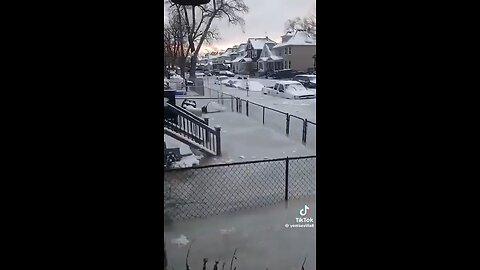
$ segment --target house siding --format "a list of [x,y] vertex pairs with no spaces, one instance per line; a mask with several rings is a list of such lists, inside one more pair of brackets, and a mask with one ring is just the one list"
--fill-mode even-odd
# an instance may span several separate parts
[[[284,48],[282,48],[278,48],[283,50],[281,55],[284,59],[284,61],[291,62],[291,69],[299,71],[306,71],[310,68],[314,68],[314,64],[312,60],[312,56],[316,53],[316,46],[289,46],[285,48],[292,47],[291,54],[284,54]],[[284,67],[287,68],[289,67]]]

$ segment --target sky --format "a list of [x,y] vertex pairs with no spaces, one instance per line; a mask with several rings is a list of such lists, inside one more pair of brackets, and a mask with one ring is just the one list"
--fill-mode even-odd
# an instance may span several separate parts
[[271,39],[277,42],[281,42],[281,37],[285,32],[285,23],[288,19],[292,19],[296,17],[303,17],[308,15],[315,10],[315,0],[244,0],[245,4],[249,7],[249,12],[243,16],[245,20],[244,34],[240,25],[229,25],[227,20],[222,20],[215,23],[220,35],[221,39],[214,42],[210,45],[204,44],[201,50],[202,53],[210,47],[214,47],[223,50],[241,43],[246,43],[248,38],[268,36]]

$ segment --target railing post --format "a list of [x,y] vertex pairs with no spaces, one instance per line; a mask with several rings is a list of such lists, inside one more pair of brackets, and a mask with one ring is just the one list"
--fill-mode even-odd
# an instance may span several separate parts
[[306,144],[307,128],[307,119],[304,119],[303,128],[302,139],[302,143],[305,144]]
[[249,108],[248,110],[249,106],[248,108],[249,103],[250,102],[246,101],[246,115],[248,118],[249,114]]
[[289,172],[289,158],[287,155],[285,162],[285,166],[286,164],[285,169],[285,200],[288,201],[288,188]]
[[290,120],[290,116],[287,112],[286,119],[286,134],[288,137],[289,133],[289,128]]
[[209,125],[209,118],[204,118],[204,120],[207,126]]
[[215,127],[216,135],[216,151],[217,155],[221,155],[221,141],[220,137],[221,127],[217,126]]
[[263,126],[265,123],[265,106],[262,106],[263,110]]

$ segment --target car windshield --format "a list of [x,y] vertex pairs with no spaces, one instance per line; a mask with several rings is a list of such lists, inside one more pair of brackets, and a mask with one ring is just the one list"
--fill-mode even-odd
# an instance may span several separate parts
[[302,84],[298,83],[300,84],[287,84],[285,85],[287,90],[298,91],[305,90],[305,88]]

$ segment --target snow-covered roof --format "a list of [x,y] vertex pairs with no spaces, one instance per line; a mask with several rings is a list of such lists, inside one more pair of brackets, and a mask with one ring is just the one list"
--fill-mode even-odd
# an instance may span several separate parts
[[232,55],[233,51],[234,53],[233,48],[229,48],[220,56],[225,56],[226,57],[230,56],[231,53]]
[[244,58],[239,61],[243,61],[242,60],[245,62],[252,62],[252,58],[244,57]]
[[248,43],[243,43],[239,45],[237,51],[237,52],[241,52],[246,50],[247,44]]
[[248,40],[251,44],[253,48],[253,49],[257,50],[261,50],[266,43],[271,43],[276,44],[276,42],[272,40],[267,37],[263,38],[249,38]]
[[272,48],[277,48],[294,45],[296,46],[300,45],[309,46],[316,46],[316,41],[312,38],[310,34],[303,30],[296,30],[296,31],[292,37],[287,41],[283,43],[278,44]]
[[231,61],[233,63],[239,62],[240,60],[246,57],[246,55],[239,55],[237,58]]
[[[284,58],[275,54],[275,51],[270,50],[270,47],[273,47],[272,44],[265,43],[262,51],[262,55],[263,57],[259,58],[263,60],[263,61],[274,60],[281,60]],[[265,56],[263,56],[263,53],[265,53]]]

